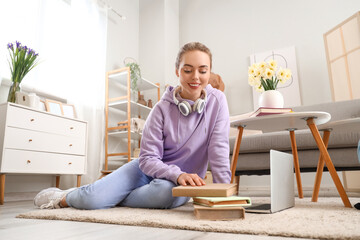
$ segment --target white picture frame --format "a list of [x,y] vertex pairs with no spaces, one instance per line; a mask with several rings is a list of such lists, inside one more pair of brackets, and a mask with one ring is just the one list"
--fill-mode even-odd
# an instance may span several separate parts
[[75,106],[72,104],[62,104],[63,110],[63,115],[67,117],[73,118],[77,118],[76,109],[75,111]]
[[45,102],[46,107],[46,111],[51,113],[59,115],[63,115],[63,112],[62,103],[60,102],[48,99],[46,99]]

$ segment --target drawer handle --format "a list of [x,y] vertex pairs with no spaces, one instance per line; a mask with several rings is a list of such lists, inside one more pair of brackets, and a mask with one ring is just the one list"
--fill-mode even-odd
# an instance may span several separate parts
[[70,127],[71,130],[75,129],[73,128],[75,127]]
[[29,139],[29,142],[32,142],[32,139]]
[[27,164],[30,164],[32,162],[29,160],[27,160]]
[[30,119],[31,122],[35,121],[35,119],[31,118],[33,119]]
[[73,162],[69,162],[68,165],[71,165],[72,163]]
[[70,144],[68,145],[71,147],[74,145]]

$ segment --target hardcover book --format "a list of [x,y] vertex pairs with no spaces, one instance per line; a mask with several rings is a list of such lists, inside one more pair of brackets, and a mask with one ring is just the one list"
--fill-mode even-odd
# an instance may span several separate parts
[[251,200],[249,197],[231,196],[229,197],[194,197],[193,199],[193,203],[196,204],[205,206],[210,207],[229,207],[242,206],[242,207],[251,205]]
[[177,197],[181,196],[192,197],[226,197],[231,196],[237,193],[237,185],[235,184],[230,184],[210,183],[212,184],[208,184],[201,186],[178,186],[173,188],[172,191],[173,196]]
[[197,219],[210,220],[227,220],[244,219],[245,217],[245,209],[242,207],[234,207],[214,208],[206,207],[199,205],[194,205],[194,214]]
[[255,112],[250,115],[250,117],[257,117],[266,115],[275,114],[287,113],[292,112],[292,109],[290,108],[273,108],[259,107]]

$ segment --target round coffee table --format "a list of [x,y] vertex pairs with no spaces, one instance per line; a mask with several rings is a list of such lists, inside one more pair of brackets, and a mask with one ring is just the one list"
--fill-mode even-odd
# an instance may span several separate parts
[[298,157],[295,135],[295,130],[305,129],[309,128],[328,168],[332,178],[342,199],[345,206],[347,207],[351,207],[349,200],[330,158],[322,138],[316,126],[327,123],[331,118],[329,113],[317,111],[312,111],[310,112],[294,112],[278,114],[274,114],[257,117],[249,117],[237,120],[231,121],[229,126],[238,128],[238,134],[235,143],[231,165],[231,169],[232,175],[231,182],[234,182],[236,168],[243,131],[244,128],[254,130],[261,130],[264,132],[289,131],[290,135],[292,151],[294,160],[294,165],[296,176],[299,198],[303,198],[303,195]]

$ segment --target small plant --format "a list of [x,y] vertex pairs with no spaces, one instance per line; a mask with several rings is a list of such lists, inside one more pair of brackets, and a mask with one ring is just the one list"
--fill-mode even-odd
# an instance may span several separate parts
[[130,68],[130,74],[131,84],[131,88],[134,92],[139,90],[138,87],[138,83],[140,79],[141,81],[141,73],[139,64],[138,64],[134,62],[130,62],[132,63],[127,63],[126,66]]

